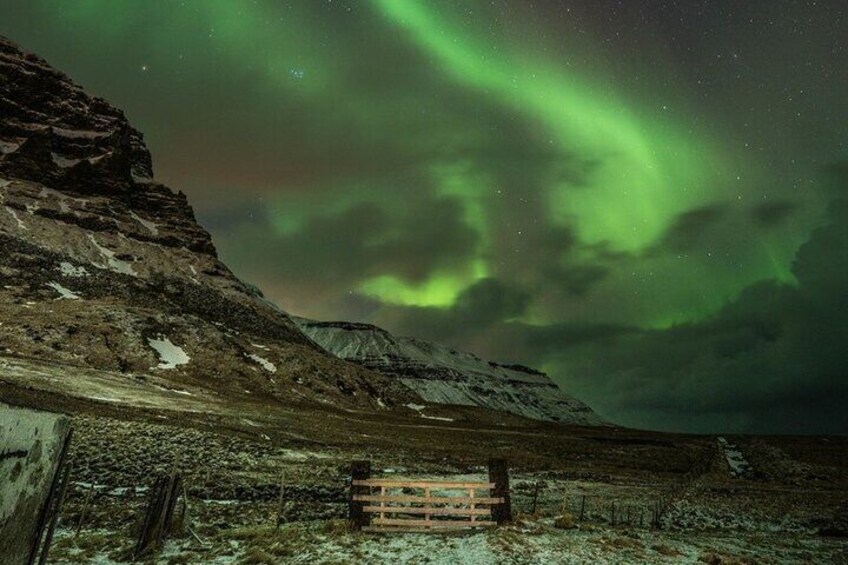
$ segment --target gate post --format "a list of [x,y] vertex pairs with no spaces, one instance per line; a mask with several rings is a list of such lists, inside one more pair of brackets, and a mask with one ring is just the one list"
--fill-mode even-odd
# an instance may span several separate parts
[[502,525],[512,520],[509,483],[508,464],[506,459],[489,459],[489,482],[494,484],[494,488],[491,491],[491,497],[502,497],[504,500],[503,504],[492,505],[492,518],[498,525]]
[[365,502],[357,501],[354,500],[354,495],[361,494],[370,494],[370,487],[353,485],[355,480],[366,480],[370,478],[371,470],[371,463],[367,460],[362,461],[354,461],[351,465],[351,482],[349,498],[349,518],[355,530],[361,530],[362,527],[370,525],[370,515],[364,511]]

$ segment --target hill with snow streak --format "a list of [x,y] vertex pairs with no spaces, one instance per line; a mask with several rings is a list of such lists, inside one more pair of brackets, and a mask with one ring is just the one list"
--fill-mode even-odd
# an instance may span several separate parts
[[294,317],[303,332],[328,351],[342,358],[398,379],[428,402],[475,406],[513,413],[534,419],[586,425],[600,425],[604,422],[584,403],[566,394],[543,373],[521,365],[505,365],[486,361],[473,354],[459,351],[434,343],[410,337],[397,337],[377,326],[347,322],[322,322]]

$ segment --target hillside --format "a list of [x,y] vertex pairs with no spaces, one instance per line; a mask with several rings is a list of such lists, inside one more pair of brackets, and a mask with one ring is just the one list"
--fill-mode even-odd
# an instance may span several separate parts
[[586,405],[565,393],[543,373],[520,365],[505,365],[483,360],[473,354],[454,350],[438,344],[410,337],[397,337],[374,325],[345,322],[320,322],[299,318],[294,318],[306,334],[327,350],[342,358],[397,379],[429,402],[436,403],[475,406],[514,413],[528,418],[586,425],[598,425],[603,421]]
[[102,99],[93,97],[37,56],[23,52],[11,42],[0,37],[0,321],[0,357],[66,366],[67,379],[75,375],[73,367],[106,371],[142,380],[152,375],[174,394],[184,393],[187,385],[226,394],[255,395],[285,401],[313,401],[340,407],[375,408],[405,403],[418,398],[393,380],[330,356],[306,338],[285,314],[273,308],[254,290],[237,279],[218,258],[210,236],[196,221],[186,198],[154,180],[151,158],[140,133],[130,125],[123,113]]

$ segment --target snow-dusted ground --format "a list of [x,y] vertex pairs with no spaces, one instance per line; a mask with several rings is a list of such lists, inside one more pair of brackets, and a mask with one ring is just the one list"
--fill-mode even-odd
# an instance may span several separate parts
[[751,466],[741,451],[736,445],[732,444],[724,437],[718,437],[717,441],[720,448],[730,469],[731,476],[740,477],[750,474],[753,470]]
[[[288,524],[276,530],[269,525],[232,531],[230,539],[206,538],[203,544],[192,538],[175,539],[166,543],[156,563],[223,564],[250,563],[335,564],[339,563],[467,565],[512,564],[622,564],[689,563],[741,564],[756,563],[843,563],[848,545],[845,541],[785,536],[747,536],[722,533],[690,534],[589,527],[564,530],[554,528],[552,519],[523,520],[515,525],[477,533],[443,534],[407,534],[373,535],[344,532],[338,523],[319,522]],[[92,563],[107,565],[118,563],[105,552],[93,552],[83,543],[77,544],[70,530],[59,531],[57,541],[59,558],[52,562],[59,564]]]
[[[166,424],[78,418],[71,455],[80,463],[66,507],[67,530],[58,537],[55,563],[123,563],[121,556],[135,541],[128,524],[138,517],[148,499],[139,489],[150,485],[154,476],[171,471],[177,454],[189,497],[189,522],[203,543],[186,532],[174,536],[155,563],[172,564],[228,563],[249,564],[304,563],[831,563],[845,562],[847,540],[820,536],[821,518],[829,518],[842,495],[833,491],[842,471],[810,463],[809,471],[837,482],[828,485],[805,483],[795,488],[780,481],[729,477],[719,449],[706,449],[715,462],[675,494],[658,530],[651,526],[650,510],[681,481],[681,473],[656,472],[631,468],[627,452],[638,454],[624,442],[606,441],[593,450],[588,440],[561,469],[530,469],[518,464],[510,474],[514,524],[481,533],[379,535],[349,532],[342,517],[347,513],[347,470],[352,459],[371,458],[373,476],[440,481],[486,482],[488,475],[484,460],[459,462],[400,450],[382,451],[369,444],[352,448],[306,443],[294,436],[272,441],[262,431],[259,413],[240,410],[236,413],[255,440]],[[72,532],[89,489],[95,493],[89,517],[78,539]],[[621,465],[580,467],[580,459],[599,457],[610,451],[618,452]],[[273,526],[278,510],[278,484],[286,484],[285,523],[278,530]],[[159,403],[177,396],[158,381],[143,397],[160,396]],[[571,515],[573,529],[555,528],[556,516]],[[756,451],[740,440],[751,461],[761,467]],[[190,409],[197,397],[185,396],[178,404]],[[435,495],[461,494],[459,490],[437,489]],[[617,518],[610,519],[610,505],[617,505]],[[714,448],[716,439],[704,439],[705,447]],[[403,409],[417,415],[416,406]],[[670,445],[652,452],[658,455]]]

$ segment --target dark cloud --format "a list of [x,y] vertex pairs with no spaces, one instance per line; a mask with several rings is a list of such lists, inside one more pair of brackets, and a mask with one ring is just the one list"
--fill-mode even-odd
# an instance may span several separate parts
[[448,308],[426,307],[385,307],[380,313],[376,321],[393,329],[403,335],[412,335],[450,344],[467,340],[506,320],[520,316],[524,313],[531,300],[531,295],[526,291],[493,278],[487,278],[479,281],[462,292],[458,297],[454,305]]
[[793,268],[798,286],[766,281],[748,287],[716,314],[701,322],[685,324],[664,330],[638,331],[583,345],[557,356],[542,355],[562,380],[607,414],[621,414],[623,423],[649,422],[661,428],[701,431],[722,429],[788,433],[805,432],[848,433],[848,414],[843,407],[848,395],[848,376],[843,354],[848,348],[848,222],[848,206],[836,204],[831,208],[831,223],[815,231],[797,253]]
[[477,235],[464,223],[462,206],[451,198],[429,198],[423,195],[413,195],[408,199],[409,207],[400,211],[390,211],[375,203],[368,202],[354,203],[335,212],[317,213],[306,218],[304,223],[290,232],[277,235],[264,217],[237,226],[221,240],[222,255],[251,280],[266,277],[300,285],[306,284],[335,290],[355,288],[358,283],[379,275],[393,275],[407,281],[421,281],[433,271],[465,266],[477,246]]
[[753,219],[761,226],[768,229],[778,227],[784,223],[788,218],[801,207],[798,203],[790,201],[776,201],[763,203],[751,208],[750,213]]
[[797,253],[791,270],[798,284],[766,280],[748,286],[716,313],[699,322],[684,323],[663,329],[586,322],[533,325],[517,321],[526,310],[530,295],[497,280],[486,280],[469,290],[454,308],[382,308],[380,321],[406,332],[471,350],[494,360],[521,362],[545,369],[566,389],[619,423],[670,430],[781,433],[848,433],[848,414],[843,407],[848,395],[848,374],[843,356],[848,347],[848,215],[848,205],[836,200],[831,206],[828,224],[814,232]]
[[535,366],[542,366],[550,359],[557,359],[566,351],[588,344],[598,347],[602,344],[607,344],[622,336],[641,332],[638,328],[623,325],[590,323],[562,323],[546,325],[534,325],[518,322],[508,322],[493,328],[487,335],[481,346],[482,352],[492,359],[504,361],[518,361]]
[[610,268],[603,265],[595,264],[572,264],[564,266],[550,266],[544,270],[550,283],[560,288],[573,295],[580,296],[584,295],[590,291],[610,274]]
[[682,252],[689,251],[701,244],[711,229],[727,216],[730,210],[729,205],[721,203],[708,205],[689,210],[678,215],[670,224],[658,242],[650,251],[654,253],[663,252]]
[[827,169],[835,181],[829,185],[835,192],[840,193],[848,192],[848,160],[844,160],[833,164]]
[[583,243],[572,228],[563,226],[554,226],[543,224],[537,229],[532,228],[522,234],[520,243],[513,242],[513,246],[520,250],[522,254],[514,254],[504,261],[499,271],[502,277],[512,280],[519,280],[536,294],[552,291],[575,296],[584,296],[609,275],[611,270],[608,264],[619,258],[605,252],[603,245],[588,246]]
[[526,310],[531,297],[527,292],[510,286],[501,281],[491,278],[487,278],[479,281],[461,293],[452,308],[453,312],[452,316],[457,322],[479,326],[521,315]]

